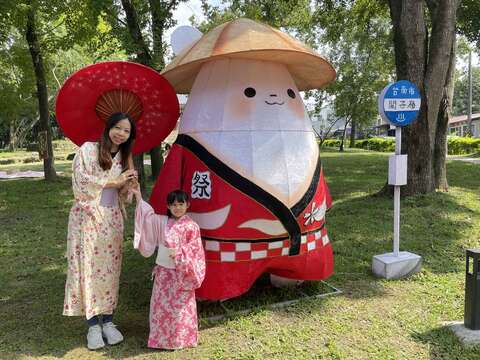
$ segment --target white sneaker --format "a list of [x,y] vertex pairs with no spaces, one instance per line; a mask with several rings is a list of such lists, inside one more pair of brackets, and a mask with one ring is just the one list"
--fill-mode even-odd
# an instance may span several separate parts
[[103,335],[106,339],[108,344],[110,345],[114,345],[119,343],[123,341],[123,336],[120,332],[120,331],[116,329],[116,324],[115,326],[112,322],[108,322],[104,324],[103,325],[103,330],[102,328]]
[[102,330],[99,324],[92,326],[89,327],[87,335],[87,345],[88,349],[93,350],[99,349],[104,347],[105,345],[104,341],[102,337]]

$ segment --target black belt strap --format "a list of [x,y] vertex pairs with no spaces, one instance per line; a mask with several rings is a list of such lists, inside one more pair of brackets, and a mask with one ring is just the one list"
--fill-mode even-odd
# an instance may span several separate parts
[[289,255],[298,255],[300,251],[301,235],[301,231],[294,214],[299,215],[310,202],[314,195],[318,183],[321,166],[319,158],[314,176],[310,185],[309,189],[299,202],[290,209],[280,201],[257,185],[241,175],[226,165],[213,155],[204,147],[191,137],[185,134],[179,134],[177,138],[176,143],[186,148],[196,155],[200,160],[218,176],[237,189],[254,199],[272,212],[280,221],[287,231],[290,237],[290,244]]

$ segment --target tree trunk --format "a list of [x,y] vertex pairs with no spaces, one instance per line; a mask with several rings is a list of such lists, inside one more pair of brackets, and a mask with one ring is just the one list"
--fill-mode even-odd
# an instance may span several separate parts
[[448,191],[448,183],[446,173],[446,158],[448,151],[447,145],[448,125],[448,121],[452,113],[452,109],[455,78],[456,42],[456,38],[453,39],[452,45],[450,62],[447,76],[447,80],[442,99],[439,116],[439,120],[437,130],[437,134],[435,144],[434,158],[435,184],[435,188],[444,191]]
[[138,20],[138,16],[135,8],[131,0],[121,0],[122,6],[125,12],[127,23],[128,30],[134,46],[135,46],[135,53],[137,57],[137,61],[142,64],[147,66],[152,67],[152,57],[149,49],[143,38]]
[[[131,0],[121,0],[122,6],[125,12],[128,30],[133,44],[135,48],[134,52],[135,52],[138,62],[144,65],[152,67],[152,58],[149,50],[143,38],[139,24],[136,10]],[[146,187],[146,178],[143,161],[144,157],[142,153],[134,156],[134,166],[138,173],[138,181],[139,181],[142,193],[145,193]]]
[[146,185],[146,180],[144,166],[144,157],[143,153],[138,154],[133,156],[134,168],[137,170],[138,174],[138,182],[139,182],[142,193],[142,195],[145,195]]
[[[405,128],[402,147],[408,155],[408,183],[402,191],[405,195],[411,195],[431,192],[435,190],[436,185],[446,183],[446,175],[444,171],[434,171],[444,168],[446,158],[439,150],[435,156],[435,144],[440,132],[446,132],[441,123],[441,113],[442,99],[449,80],[448,76],[452,53],[452,46],[455,35],[456,10],[458,6],[458,0],[450,0],[426,1],[430,20],[426,21],[424,17],[427,12],[424,1],[414,0],[389,0],[390,11],[393,24],[396,67],[398,80],[405,79],[416,84],[422,95],[422,103],[417,120]],[[427,23],[431,23],[431,35],[428,34]]]
[[[152,24],[153,46],[153,52],[152,61],[156,70],[160,72],[165,67],[164,54],[163,37],[165,22],[169,13],[169,7],[173,6],[176,0],[172,0],[168,5],[162,3],[162,5],[159,0],[149,0],[149,5]],[[163,165],[163,160],[161,144],[150,150],[152,180],[155,181],[158,176]]]
[[346,120],[344,128],[342,134],[341,142],[339,150],[341,152],[345,151],[344,150],[344,144],[346,136],[346,129],[348,125],[349,121],[347,120]]
[[161,169],[163,165],[163,158],[162,154],[161,145],[159,145],[150,150],[151,164],[151,178],[154,182],[158,176]]
[[27,16],[26,33],[26,39],[28,43],[36,78],[37,90],[37,96],[39,105],[40,125],[40,130],[46,134],[46,153],[43,159],[45,180],[50,181],[54,181],[56,178],[56,172],[54,166],[54,156],[53,151],[51,130],[49,122],[49,117],[48,94],[46,83],[45,72],[40,48],[37,36],[35,24],[35,13],[31,4],[30,4]]
[[15,125],[15,120],[12,120],[9,126],[9,150],[13,152],[15,152],[17,149],[17,141]]
[[[156,68],[155,64],[155,60],[145,41],[139,25],[137,13],[134,4],[129,0],[122,0],[122,5],[126,15],[127,24],[130,36],[135,46],[135,52],[139,63],[152,68]],[[162,14],[160,5],[158,1],[148,0],[151,8],[154,44],[154,54],[161,49],[161,61],[157,64],[161,67],[156,70],[160,70],[164,67],[163,54],[163,43],[162,39],[163,27],[159,21]],[[152,178],[155,181],[160,171],[163,161],[161,154],[161,143],[150,151],[151,160]],[[145,172],[143,163],[138,158],[135,162],[139,167],[136,166],[142,191],[145,191]]]
[[356,129],[356,121],[354,120],[351,121],[351,126],[350,141],[349,146],[350,148],[354,148],[355,147]]
[[[149,0],[149,4],[152,23],[153,47],[153,61],[155,65],[155,69],[160,72],[165,66],[164,56],[163,37],[164,28],[166,19],[168,15],[169,10],[162,7],[159,0]],[[176,1],[172,1],[173,4]]]

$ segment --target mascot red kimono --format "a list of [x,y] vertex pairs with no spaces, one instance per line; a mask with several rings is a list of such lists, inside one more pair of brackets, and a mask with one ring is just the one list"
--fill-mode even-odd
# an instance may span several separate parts
[[191,197],[190,215],[200,225],[207,263],[206,277],[196,295],[201,298],[216,300],[238,296],[247,291],[262,273],[268,272],[277,279],[320,280],[329,277],[333,270],[333,256],[325,222],[325,213],[331,205],[331,198],[325,181],[316,138],[299,92],[324,86],[335,78],[335,72],[330,64],[316,53],[288,35],[268,26],[246,19],[238,19],[221,25],[204,35],[192,28],[181,27],[172,35],[173,49],[178,54],[162,74],[178,93],[190,93],[179,124],[177,140],[172,147],[152,193],[150,201],[156,212],[164,215],[166,194],[175,189],[184,189]]

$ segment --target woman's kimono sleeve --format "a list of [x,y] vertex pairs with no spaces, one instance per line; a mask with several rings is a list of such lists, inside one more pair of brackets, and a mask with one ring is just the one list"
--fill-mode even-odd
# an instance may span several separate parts
[[193,290],[200,287],[205,276],[205,256],[200,234],[200,230],[197,224],[195,222],[186,233],[187,240],[180,248],[175,259],[178,279],[179,284],[183,290]]
[[137,205],[135,215],[134,248],[139,250],[140,253],[145,257],[151,256],[154,252],[159,243],[162,243],[164,238],[166,222],[165,216],[155,214],[153,208],[145,201],[141,200]]
[[95,148],[96,144],[90,143],[86,143],[80,147],[75,155],[72,167],[73,168],[72,185],[75,199],[79,201],[91,201],[100,199],[102,190],[108,181],[108,177],[100,175],[100,172],[95,170],[95,164],[98,163],[98,150]]

